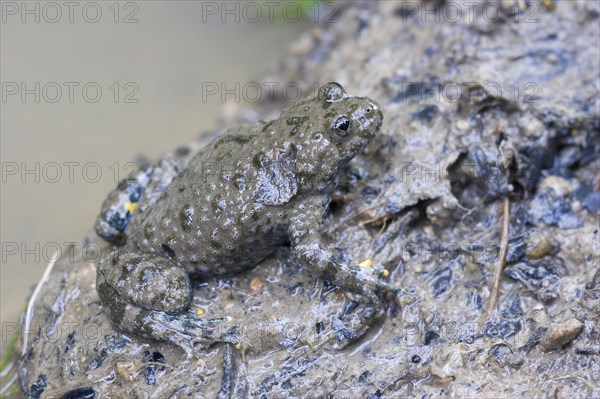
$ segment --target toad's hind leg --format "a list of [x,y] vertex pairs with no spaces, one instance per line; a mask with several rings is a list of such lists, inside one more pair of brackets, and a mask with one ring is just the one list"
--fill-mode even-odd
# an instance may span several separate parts
[[170,342],[182,348],[188,356],[192,356],[195,343],[208,345],[219,342],[239,343],[235,334],[228,326],[228,318],[200,318],[189,313],[192,291],[189,277],[184,269],[164,257],[155,255],[140,255],[129,252],[116,251],[100,259],[97,271],[96,289],[114,325],[123,331],[149,339]]

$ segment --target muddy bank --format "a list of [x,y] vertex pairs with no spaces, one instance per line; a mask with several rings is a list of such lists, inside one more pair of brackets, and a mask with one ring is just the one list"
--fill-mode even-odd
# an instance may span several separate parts
[[[475,8],[473,22],[465,17],[454,23],[434,19],[459,3],[445,3],[427,18],[405,3],[387,1],[352,4],[341,10],[337,22],[310,31],[293,44],[289,55],[265,74],[264,81],[297,82],[308,90],[316,82],[339,81],[348,91],[378,100],[386,118],[381,133],[347,170],[322,229],[324,238],[346,259],[373,259],[373,266],[389,271],[387,279],[405,290],[396,298],[388,298],[387,314],[360,336],[366,304],[328,283],[308,277],[285,247],[247,274],[196,283],[193,304],[206,317],[228,317],[244,339],[240,350],[216,344],[192,359],[173,346],[124,335],[113,329],[95,293],[95,264],[80,257],[59,259],[35,300],[26,350],[19,366],[21,384],[30,397],[215,397],[219,392],[252,397],[384,397],[438,395],[475,396],[566,396],[591,397],[600,395],[597,376],[600,372],[600,286],[598,230],[600,178],[599,49],[598,4],[594,2],[535,2],[518,11],[502,2],[492,2],[500,14],[491,20]],[[255,110],[228,109],[224,127],[255,117],[276,118],[286,102],[282,98],[273,103],[260,103]],[[508,217],[506,266],[502,274],[498,304],[487,313],[502,240],[502,223]],[[174,151],[176,161],[185,164],[193,151]],[[352,344],[340,350],[339,344],[350,337]],[[509,213],[503,211],[503,200],[509,201]],[[102,242],[90,233],[89,241]]]

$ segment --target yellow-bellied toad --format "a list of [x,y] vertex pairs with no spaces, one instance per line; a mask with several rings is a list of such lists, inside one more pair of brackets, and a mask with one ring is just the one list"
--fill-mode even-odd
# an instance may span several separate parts
[[294,255],[311,274],[368,297],[376,311],[380,311],[381,303],[376,293],[377,289],[396,291],[395,287],[380,281],[374,272],[354,265],[338,264],[320,244],[319,224],[324,216],[343,167],[373,140],[382,125],[383,115],[379,105],[370,99],[350,96],[337,83],[329,83],[320,90],[318,96],[295,104],[276,120],[251,124],[232,129],[196,154],[181,173],[163,173],[172,177],[160,197],[131,217],[128,206],[140,200],[152,168],[147,169],[128,185],[122,183],[106,200],[96,224],[97,233],[120,247],[100,260],[97,271],[97,291],[114,324],[123,330],[149,338],[173,342],[190,353],[194,342],[239,342],[235,334],[217,328],[224,319],[204,319],[187,313],[192,294],[189,274],[210,276],[241,272],[252,267],[283,245],[290,244]]

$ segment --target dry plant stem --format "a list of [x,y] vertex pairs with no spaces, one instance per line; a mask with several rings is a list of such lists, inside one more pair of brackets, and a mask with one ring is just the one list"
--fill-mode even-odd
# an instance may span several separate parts
[[506,255],[507,254],[509,237],[509,223],[510,215],[509,200],[506,196],[503,201],[503,224],[500,249],[498,261],[495,272],[493,283],[493,288],[487,313],[490,314],[495,307],[498,299],[502,272],[504,268]]

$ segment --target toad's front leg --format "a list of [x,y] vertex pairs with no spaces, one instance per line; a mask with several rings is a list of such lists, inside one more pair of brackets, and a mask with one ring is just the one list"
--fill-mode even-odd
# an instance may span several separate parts
[[123,331],[149,339],[170,342],[182,348],[188,356],[193,355],[194,343],[208,345],[218,342],[239,343],[235,334],[228,326],[228,318],[205,319],[193,315],[189,307],[192,295],[192,290],[189,278],[185,270],[167,258],[157,255],[140,255],[122,250],[113,252],[101,258],[98,265],[96,287],[99,295],[114,325]]
[[288,232],[294,255],[313,276],[322,278],[350,291],[364,295],[370,300],[376,314],[380,314],[382,310],[381,301],[377,294],[378,291],[399,292],[399,288],[379,280],[379,275],[373,270],[368,270],[356,265],[342,264],[334,260],[332,254],[323,247],[320,240],[319,225],[327,209],[330,199],[328,195],[306,197],[293,208],[289,223]]

